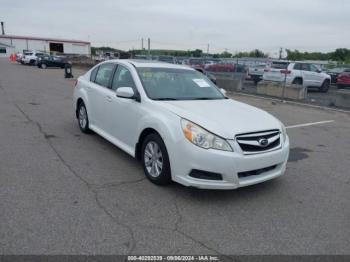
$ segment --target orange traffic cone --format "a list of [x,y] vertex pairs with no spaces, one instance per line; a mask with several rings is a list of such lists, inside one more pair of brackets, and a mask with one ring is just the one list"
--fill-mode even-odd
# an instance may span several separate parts
[[12,53],[9,58],[11,62],[12,60],[12,62],[16,61],[15,57],[16,56]]

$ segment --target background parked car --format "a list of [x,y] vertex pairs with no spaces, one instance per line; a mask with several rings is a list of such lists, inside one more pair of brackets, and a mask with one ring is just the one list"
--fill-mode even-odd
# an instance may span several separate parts
[[173,56],[159,56],[157,60],[163,62],[165,62],[173,64],[177,64],[177,59]]
[[257,64],[259,65],[252,66],[248,68],[248,77],[256,84],[263,79],[263,77],[264,71],[267,65],[265,64]]
[[331,69],[327,71],[327,74],[331,76],[331,83],[337,84],[335,83],[337,83],[337,79],[339,75],[340,74],[344,72],[347,72],[345,71],[350,69],[350,68],[341,67],[338,67]]
[[235,65],[231,63],[219,63],[215,64],[207,65],[205,68],[206,71],[211,72],[235,72]]
[[21,63],[24,64],[35,65],[37,61],[38,57],[39,57],[45,54],[43,52],[33,51],[27,51],[29,52],[24,52],[24,54],[22,58]]
[[[279,64],[273,68],[272,67],[265,70],[263,77],[264,81],[269,81],[282,82],[286,81],[287,84],[296,84],[301,85],[305,87],[313,87],[317,88],[322,92],[328,92],[329,87],[331,79],[329,75],[321,71],[318,67],[313,64],[301,62],[296,62],[288,64],[283,65]],[[280,67],[282,68],[275,68]]]
[[337,78],[337,87],[339,88],[350,87],[350,69],[348,68],[349,69],[345,69],[344,72],[339,74]]
[[68,62],[66,58],[65,57],[46,55],[42,55],[44,56],[40,56],[37,61],[37,66],[44,69],[48,67],[57,67],[64,68],[65,66]]

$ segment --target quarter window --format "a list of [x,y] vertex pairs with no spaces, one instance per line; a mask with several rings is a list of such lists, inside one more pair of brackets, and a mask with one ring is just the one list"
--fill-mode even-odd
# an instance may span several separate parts
[[95,82],[96,75],[98,71],[99,67],[98,66],[94,68],[91,72],[90,76],[90,80],[91,82]]
[[114,76],[112,86],[112,90],[116,90],[120,87],[130,87],[134,89],[134,91],[136,87],[131,74],[129,70],[123,66],[119,65],[118,66]]
[[294,65],[294,69],[297,70],[301,70],[301,64],[298,63]]

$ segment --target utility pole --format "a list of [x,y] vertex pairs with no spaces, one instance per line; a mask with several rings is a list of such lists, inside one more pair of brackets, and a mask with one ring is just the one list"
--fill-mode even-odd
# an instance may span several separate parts
[[2,33],[0,34],[5,35],[4,23],[5,22],[1,21],[1,29]]
[[141,48],[143,52],[144,49],[144,39],[142,37],[141,42]]
[[209,44],[208,42],[207,49],[207,57],[209,57]]
[[148,38],[148,53],[149,59],[151,54],[150,51],[150,38]]
[[282,53],[283,51],[282,46],[279,51],[279,58],[281,61],[282,57]]

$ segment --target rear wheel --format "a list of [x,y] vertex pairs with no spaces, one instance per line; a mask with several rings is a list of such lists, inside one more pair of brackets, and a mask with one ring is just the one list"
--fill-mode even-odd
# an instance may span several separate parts
[[328,92],[330,86],[330,82],[326,80],[326,82],[325,80],[319,90],[322,92],[326,93],[327,92]]
[[44,62],[42,65],[41,63],[41,68],[44,69],[48,68],[47,67],[47,66]]
[[157,134],[154,133],[147,136],[144,141],[142,147],[141,154],[142,152],[142,161],[145,174],[148,179],[155,184],[159,185],[163,185],[171,183],[171,175],[170,164],[168,154],[164,143],[161,137]]

